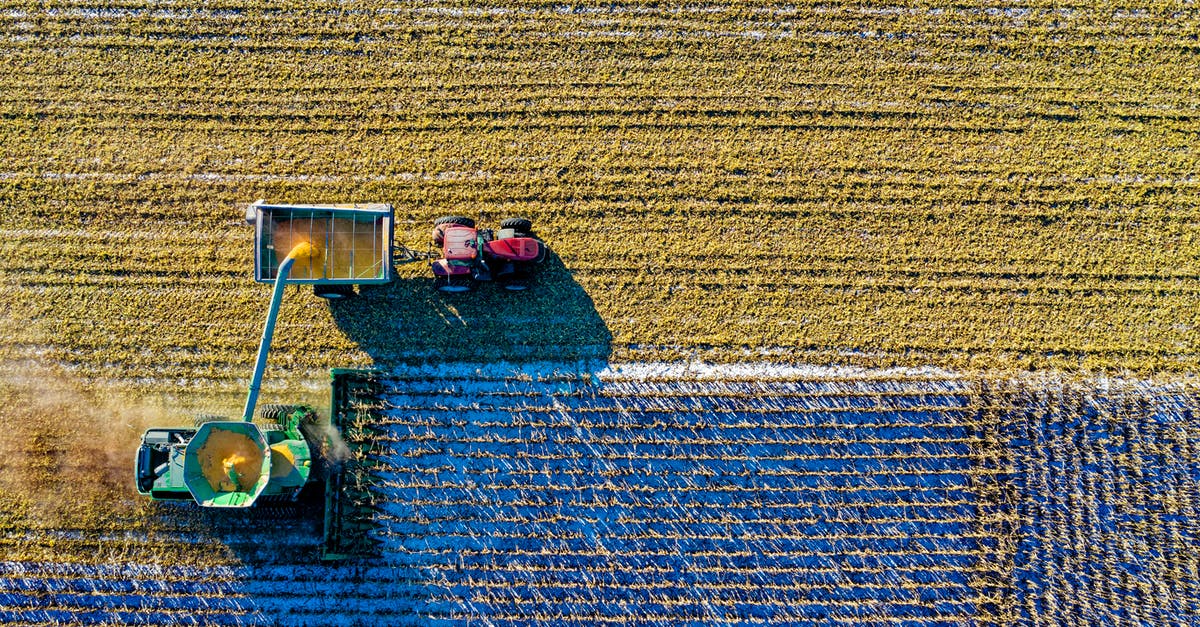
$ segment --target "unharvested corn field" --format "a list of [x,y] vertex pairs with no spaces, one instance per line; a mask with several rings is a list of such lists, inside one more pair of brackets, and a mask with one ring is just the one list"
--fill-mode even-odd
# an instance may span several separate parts
[[[769,623],[957,625],[1191,624],[1200,621],[1199,452],[1195,374],[1200,362],[1200,159],[1200,10],[1184,2],[590,4],[389,2],[0,2],[0,548],[0,622],[43,624],[448,624]],[[234,415],[248,381],[270,287],[252,282],[253,230],[241,220],[248,203],[393,203],[397,245],[425,251],[434,218],[462,214],[492,227],[508,216],[526,216],[554,252],[527,292],[436,293],[426,264],[399,264],[395,282],[328,305],[303,286],[286,292],[262,400],[327,404],[326,368],[375,365],[387,373],[385,402],[361,408],[372,434],[368,486],[378,559],[336,567],[316,563],[320,511],[280,519],[143,502],[132,493],[132,450],[146,426],[188,425],[196,410]]]
[[[432,218],[529,216],[563,261],[553,289],[527,303],[442,301],[427,293],[426,270],[412,266],[350,330],[318,303],[298,295],[286,304],[277,355],[291,369],[367,361],[375,338],[391,356],[504,353],[512,346],[552,356],[598,343],[624,357],[770,358],[827,362],[1189,371],[1198,364],[1197,98],[1200,70],[1195,7],[1055,4],[864,6],[853,3],[698,5],[685,6],[387,3],[284,4],[224,2],[162,7],[141,3],[7,2],[1,10],[0,193],[5,355],[61,363],[88,377],[243,377],[266,289],[247,282],[251,231],[237,221],[247,202],[391,202],[398,208],[400,243],[424,248]],[[519,339],[504,333],[513,316],[523,317]],[[590,326],[575,320],[581,305],[597,317]]]

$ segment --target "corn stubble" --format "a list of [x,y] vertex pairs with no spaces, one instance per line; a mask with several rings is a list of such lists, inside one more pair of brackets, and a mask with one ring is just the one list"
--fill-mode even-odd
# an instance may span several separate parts
[[[52,12],[14,5],[6,37],[0,185],[4,253],[0,266],[12,285],[0,298],[11,321],[0,345],[5,355],[38,356],[109,376],[220,377],[251,354],[265,289],[247,282],[251,235],[235,218],[250,199],[394,202],[401,218],[399,243],[424,246],[428,221],[442,214],[531,216],[607,326],[616,357],[672,358],[700,352],[712,359],[764,358],[867,365],[932,364],[972,368],[1047,368],[1183,373],[1197,366],[1197,237],[1191,153],[1196,68],[1184,43],[1191,14],[1072,9],[1064,16],[1047,7],[980,13],[960,6],[876,13],[855,7],[718,6],[716,12],[617,12],[618,29],[596,31],[589,15],[515,4],[513,14],[482,15],[427,9],[341,11],[335,21],[315,20],[323,8],[197,10],[182,19],[134,4],[99,16],[66,4]],[[352,359],[371,361],[320,308],[286,311],[277,356],[290,367],[318,369]],[[448,323],[423,304],[404,312],[409,329],[393,338],[394,356],[445,354],[455,343],[437,343]],[[551,357],[576,343],[597,341],[561,330],[525,341],[493,336],[498,355],[514,348]],[[415,288],[428,272],[404,267],[401,276]],[[49,48],[44,37],[70,31],[72,40]],[[486,335],[487,315],[464,322]]]

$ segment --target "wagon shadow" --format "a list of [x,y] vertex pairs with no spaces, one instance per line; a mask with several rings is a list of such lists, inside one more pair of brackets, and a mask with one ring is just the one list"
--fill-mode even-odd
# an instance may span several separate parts
[[371,357],[377,367],[426,362],[554,361],[559,362],[607,360],[611,352],[612,334],[596,310],[592,299],[557,255],[551,252],[533,273],[528,291],[511,292],[493,283],[477,283],[469,293],[444,293],[435,289],[431,275],[398,279],[384,286],[364,286],[359,297],[330,303],[333,319],[341,331]]
[[[552,252],[533,270],[527,290],[511,292],[493,283],[478,283],[467,293],[445,293],[437,290],[428,268],[405,268],[407,275],[383,286],[363,286],[357,298],[330,302],[330,312],[338,328],[372,359],[374,367],[385,372],[404,366],[433,365],[550,362],[566,366],[586,364],[585,369],[608,361],[611,351],[612,335],[591,299],[558,255]],[[356,439],[359,449],[366,452],[354,500],[370,509],[389,500],[374,471],[395,452],[385,437],[388,419],[380,410],[389,402],[375,398],[372,406],[355,404],[357,414],[366,419],[353,434],[347,434],[347,441]],[[369,513],[350,528],[363,537],[347,539],[370,542],[387,525]]]

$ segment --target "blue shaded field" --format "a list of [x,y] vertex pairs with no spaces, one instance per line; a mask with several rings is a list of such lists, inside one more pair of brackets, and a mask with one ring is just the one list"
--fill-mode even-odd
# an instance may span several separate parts
[[1013,579],[1019,619],[1027,624],[1061,624],[1124,625],[1129,624],[1200,625],[1200,445],[1200,426],[1194,422],[1195,396],[1102,391],[1065,399],[1039,390],[1022,394],[1003,428],[1013,446],[1013,487],[1020,500],[1016,513],[1019,526]]
[[424,572],[437,599],[413,608],[433,620],[469,615],[499,622],[527,620],[554,623],[630,620],[660,624],[734,622],[859,622],[903,620],[913,625],[961,622],[987,613],[982,596],[1006,575],[979,571],[982,556],[994,551],[996,532],[981,522],[974,456],[976,414],[969,391],[962,384],[861,381],[661,381],[539,382],[535,378],[494,384],[396,383],[389,396],[385,422],[389,445],[379,477],[390,500],[382,508],[383,527],[394,563]]
[[793,372],[757,380],[711,373],[699,379],[678,370],[645,366],[572,375],[557,366],[526,366],[474,366],[436,373],[417,367],[387,378],[384,404],[365,409],[379,434],[374,461],[375,530],[383,555],[367,563],[331,566],[316,563],[318,535],[287,521],[255,519],[241,526],[198,528],[181,515],[179,542],[224,545],[242,564],[207,567],[154,561],[162,537],[123,543],[91,564],[0,562],[0,623],[205,625],[584,624],[1045,625],[1198,624],[1200,429],[1191,422],[1196,399],[1174,391],[1134,385],[996,384],[937,376]]

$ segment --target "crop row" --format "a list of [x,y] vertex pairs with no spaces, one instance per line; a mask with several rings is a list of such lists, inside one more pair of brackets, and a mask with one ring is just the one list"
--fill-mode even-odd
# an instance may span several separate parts
[[1181,619],[1176,611],[1194,612],[1194,600],[1200,597],[1199,567],[1193,547],[1198,537],[1194,518],[1200,513],[1200,434],[1191,420],[1197,398],[1184,395],[1152,402],[1130,395],[1058,398],[1034,392],[1024,399],[1030,404],[1006,428],[1010,436],[1029,443],[1012,454],[1022,533],[1015,557],[1017,590],[1022,601],[1016,609],[1023,622],[1036,625],[1058,623],[1065,617],[1084,614],[1102,622],[1171,622]]
[[[485,387],[469,379],[424,383],[403,378],[390,383],[385,399],[386,450],[378,457],[377,480],[388,498],[380,503],[379,532],[401,563],[430,569],[450,579],[441,588],[454,595],[460,581],[472,582],[461,612],[500,617],[528,614],[571,620],[612,618],[619,603],[645,621],[702,616],[739,620],[810,620],[843,615],[872,598],[876,618],[939,621],[965,617],[977,600],[978,575],[970,570],[996,538],[978,520],[969,454],[950,434],[954,427],[923,427],[968,420],[965,396],[939,398],[942,406],[927,407],[924,394],[877,396],[895,385],[844,381],[811,383],[810,395],[780,403],[770,400],[774,391],[804,389],[798,382],[759,383],[757,393],[732,401],[764,423],[803,423],[816,432],[852,432],[856,407],[869,399],[883,416],[912,423],[909,433],[863,430],[864,443],[838,439],[779,438],[740,427],[749,414],[713,407],[723,399],[687,396],[700,386],[666,379],[646,386],[655,396],[638,398],[642,384],[626,380],[609,391],[608,372],[589,386],[510,378]],[[929,447],[903,435],[926,434]],[[908,452],[905,459],[890,457],[891,447]],[[447,550],[455,555],[452,572],[444,563]],[[821,386],[836,396],[827,402],[820,398]],[[733,382],[717,382],[716,388],[739,387]],[[869,572],[885,563],[895,570]]]
[[[1165,274],[1150,267],[1144,277],[1109,277],[1108,269],[1052,292],[1037,271],[996,284],[950,271],[941,279],[911,270],[900,271],[888,282],[852,274],[804,280],[804,273],[769,284],[770,278],[718,269],[703,283],[688,275],[687,257],[675,265],[664,265],[649,276],[578,268],[571,284],[563,274],[547,281],[546,294],[510,305],[521,308],[498,318],[491,302],[446,303],[434,298],[421,277],[377,296],[369,306],[344,308],[350,315],[331,317],[302,296],[286,307],[275,362],[308,370],[346,363],[347,353],[359,348],[357,363],[380,362],[425,354],[454,355],[482,349],[495,356],[576,351],[601,355],[611,344],[670,347],[685,333],[692,342],[730,352],[731,339],[740,335],[742,346],[765,346],[800,354],[829,355],[846,342],[871,347],[883,355],[904,350],[948,360],[968,351],[1002,359],[1051,351],[1077,363],[1156,363],[1168,368],[1184,367],[1192,359],[1188,275],[1186,267]],[[212,248],[205,266],[178,260],[179,250],[194,250],[192,237],[171,248],[131,257],[85,239],[77,248],[85,252],[77,259],[46,253],[63,247],[52,232],[17,246],[11,262],[31,269],[12,273],[22,289],[12,291],[7,353],[19,357],[36,354],[112,379],[150,371],[165,377],[239,378],[251,355],[263,290],[237,278],[237,247]],[[593,299],[637,297],[640,308],[674,312],[676,326],[650,325],[650,312],[632,318],[625,307],[589,313],[581,293]],[[770,308],[793,311],[800,305],[817,321],[844,321],[845,326],[816,327],[765,313]],[[734,285],[756,291],[725,295],[723,307],[696,309],[694,304]],[[929,320],[950,309],[961,312],[957,319]],[[605,321],[624,309],[627,314],[615,328]],[[776,333],[777,324],[794,330],[792,339]],[[562,308],[562,297],[575,301],[575,308]],[[455,310],[454,317],[442,315],[447,304]]]

